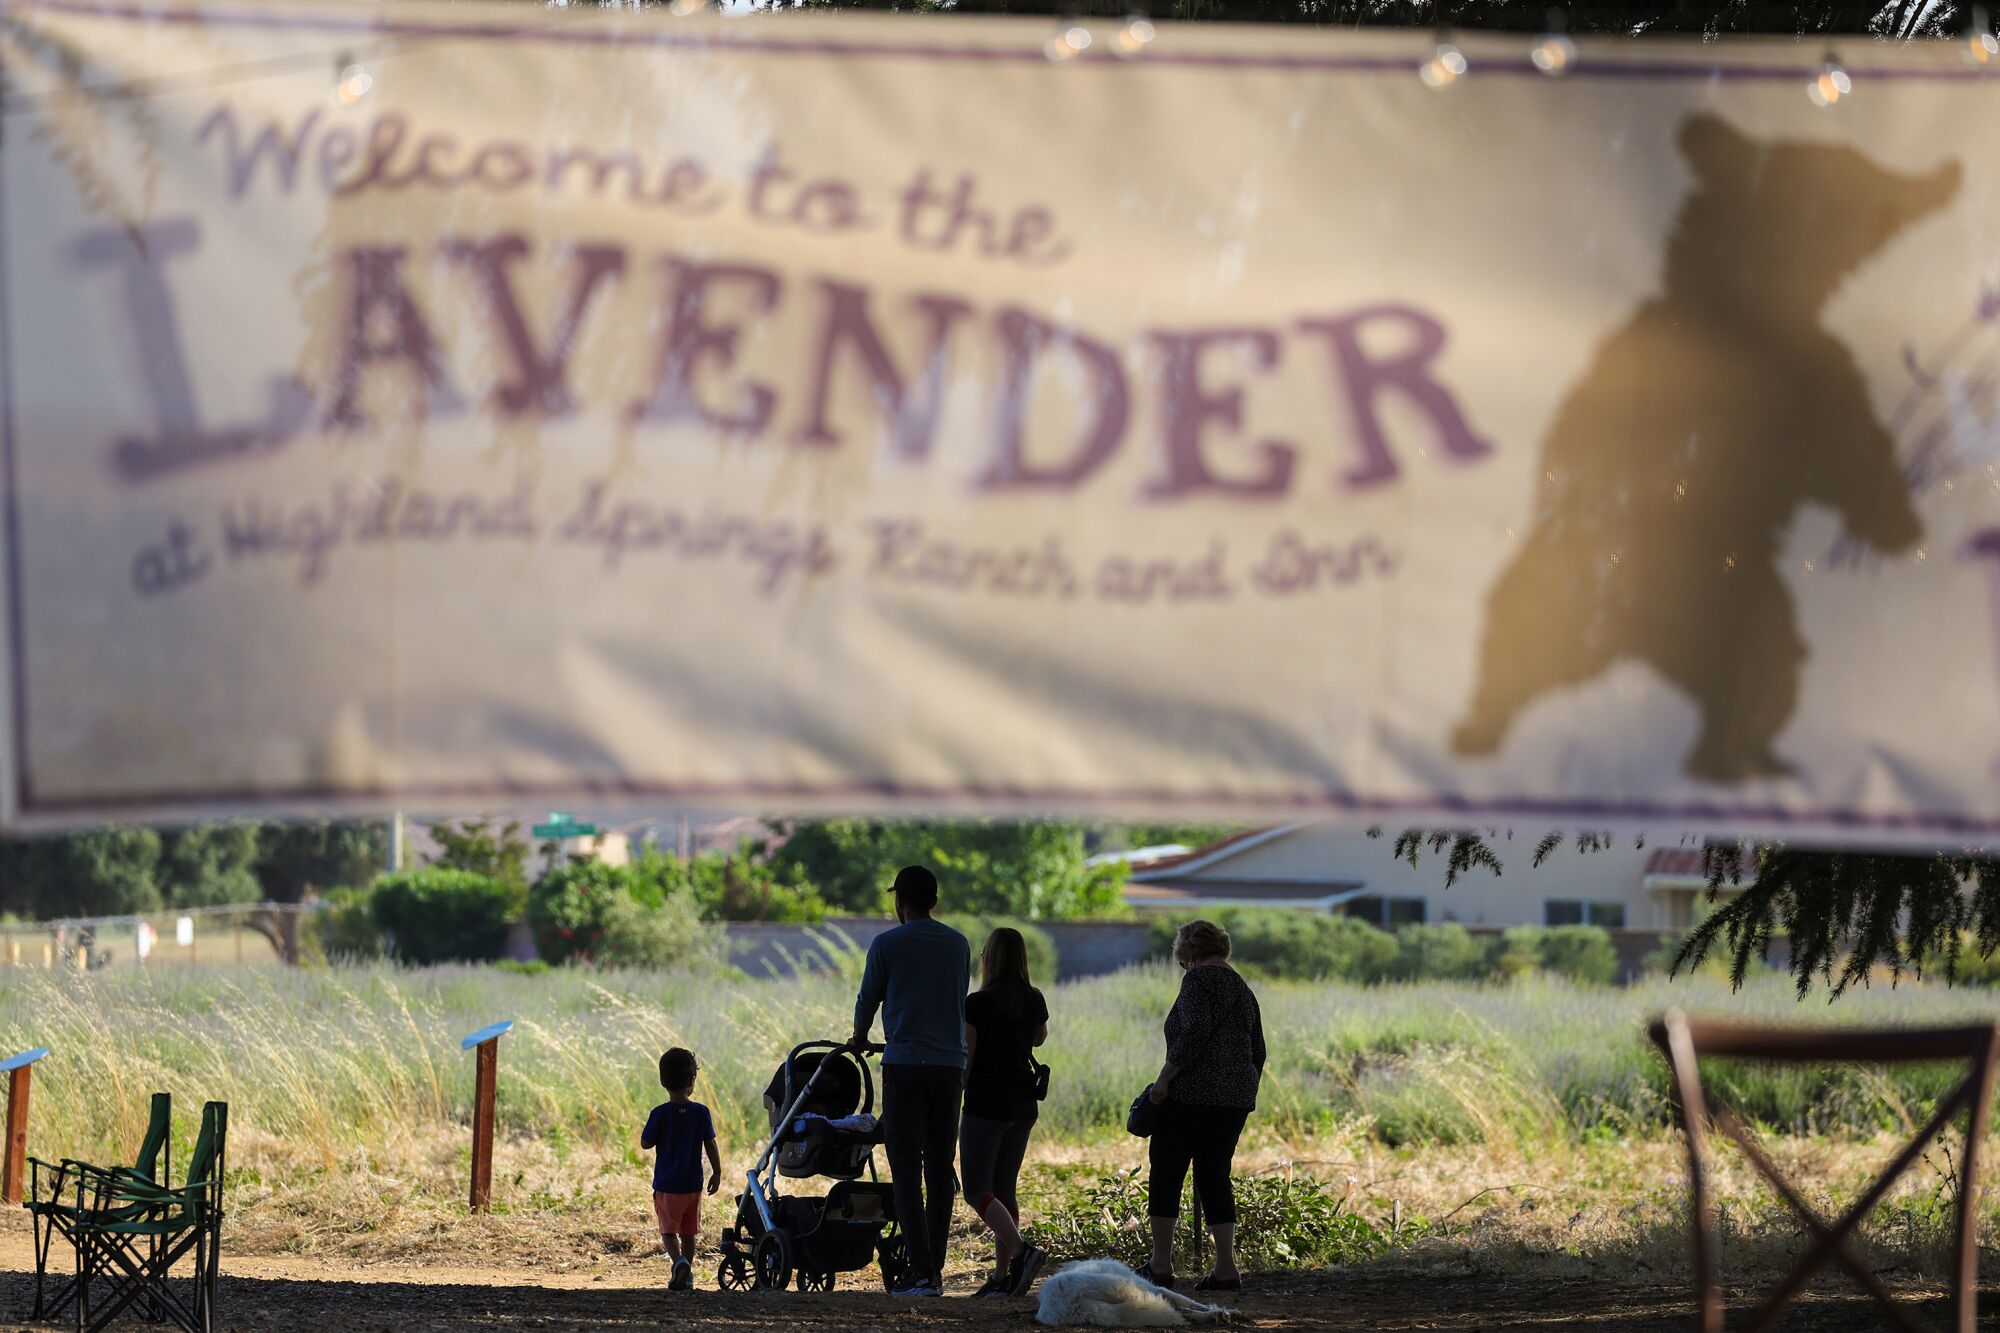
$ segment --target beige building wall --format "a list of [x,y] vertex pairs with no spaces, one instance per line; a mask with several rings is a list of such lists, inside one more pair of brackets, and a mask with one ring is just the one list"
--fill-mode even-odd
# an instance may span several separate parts
[[1370,839],[1362,829],[1328,824],[1305,824],[1184,876],[1186,881],[1349,881],[1365,885],[1369,893],[1390,897],[1420,897],[1426,900],[1426,921],[1454,920],[1477,925],[1543,924],[1547,900],[1620,903],[1624,908],[1627,929],[1673,929],[1685,927],[1693,886],[1647,892],[1643,867],[1655,842],[1640,850],[1627,835],[1600,852],[1578,852],[1572,839],[1537,868],[1530,865],[1542,830],[1491,840],[1504,866],[1501,876],[1476,867],[1445,888],[1446,855],[1425,850],[1415,868],[1393,856],[1394,832]]

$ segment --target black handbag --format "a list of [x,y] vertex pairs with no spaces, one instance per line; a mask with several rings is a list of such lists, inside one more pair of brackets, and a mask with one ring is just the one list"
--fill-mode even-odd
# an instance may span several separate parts
[[1129,1110],[1126,1128],[1129,1134],[1142,1138],[1150,1138],[1158,1127],[1160,1118],[1160,1107],[1151,1100],[1153,1085],[1149,1083],[1133,1101]]
[[1046,1101],[1049,1092],[1051,1072],[1049,1066],[1035,1058],[1030,1054],[1029,1061],[1032,1077],[1031,1085],[1034,1097],[1037,1102]]

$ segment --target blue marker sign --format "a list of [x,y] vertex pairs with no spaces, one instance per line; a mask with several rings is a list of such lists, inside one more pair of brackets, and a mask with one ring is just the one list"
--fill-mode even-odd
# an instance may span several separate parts
[[50,1048],[41,1047],[22,1052],[0,1061],[0,1072],[9,1072],[32,1064],[50,1054]]
[[514,1024],[512,1020],[504,1020],[485,1027],[464,1038],[461,1044],[461,1050],[468,1050],[487,1041],[495,1039],[510,1030]]

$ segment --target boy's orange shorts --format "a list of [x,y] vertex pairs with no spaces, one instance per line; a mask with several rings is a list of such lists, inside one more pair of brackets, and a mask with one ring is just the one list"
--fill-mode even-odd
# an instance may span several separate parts
[[654,1191],[653,1199],[660,1235],[696,1236],[700,1234],[700,1192],[670,1193]]

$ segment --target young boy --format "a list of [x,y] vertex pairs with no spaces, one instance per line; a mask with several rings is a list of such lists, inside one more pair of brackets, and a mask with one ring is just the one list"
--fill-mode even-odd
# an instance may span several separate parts
[[657,1149],[653,1181],[654,1207],[666,1254],[674,1260],[669,1290],[692,1290],[693,1280],[691,1263],[700,1229],[701,1156],[705,1149],[710,1168],[706,1189],[712,1195],[718,1192],[721,1176],[719,1152],[710,1112],[704,1105],[690,1100],[699,1068],[695,1055],[686,1048],[671,1048],[659,1058],[659,1078],[670,1099],[653,1109],[641,1134],[641,1150]]

